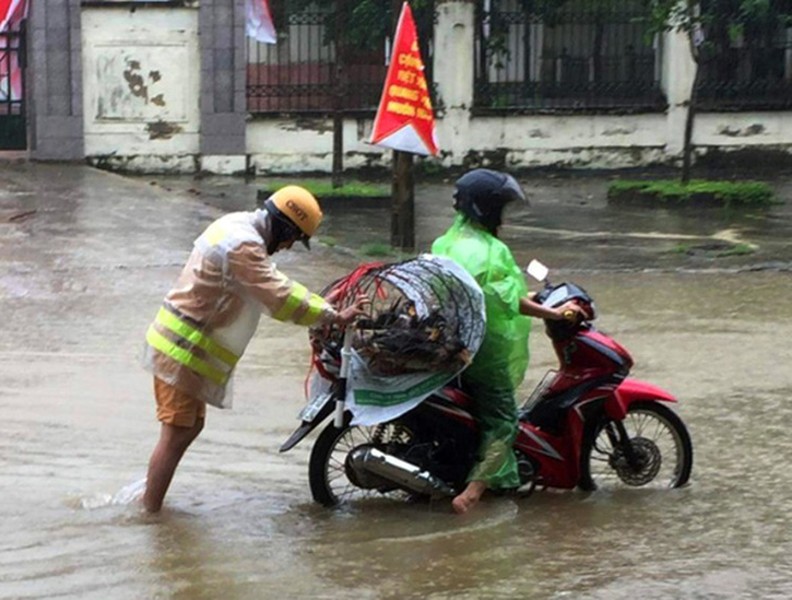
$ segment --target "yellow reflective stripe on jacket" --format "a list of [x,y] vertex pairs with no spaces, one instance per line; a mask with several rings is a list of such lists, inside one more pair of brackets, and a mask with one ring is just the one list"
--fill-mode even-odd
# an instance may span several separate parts
[[226,236],[226,228],[220,223],[216,221],[211,225],[210,225],[204,233],[204,236],[209,245],[215,246],[221,242]]
[[230,367],[234,367],[240,358],[232,352],[225,348],[163,307],[159,311],[156,318],[156,322],[183,338],[188,342],[193,345],[201,348]]
[[193,355],[189,350],[180,347],[160,334],[152,325],[147,332],[146,339],[149,344],[155,349],[177,362],[187,367],[208,379],[218,385],[225,385],[229,378],[229,374],[225,373]]
[[272,315],[276,320],[283,321],[290,319],[305,298],[309,294],[308,289],[296,282],[293,282],[292,290],[282,307]]
[[309,302],[309,306],[307,312],[298,319],[297,323],[301,325],[309,326],[314,324],[319,318],[327,303],[323,297],[312,293]]

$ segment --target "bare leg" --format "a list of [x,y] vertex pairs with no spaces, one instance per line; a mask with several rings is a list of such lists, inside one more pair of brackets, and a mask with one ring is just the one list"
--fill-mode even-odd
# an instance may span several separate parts
[[203,428],[204,420],[199,418],[193,427],[179,427],[162,422],[160,437],[149,461],[146,488],[143,498],[143,503],[146,510],[151,513],[158,512],[161,508],[164,498],[180,460],[189,446],[197,437]]
[[486,484],[482,481],[470,481],[463,492],[462,492],[453,499],[452,506],[455,512],[459,514],[464,514],[478,502],[486,489]]

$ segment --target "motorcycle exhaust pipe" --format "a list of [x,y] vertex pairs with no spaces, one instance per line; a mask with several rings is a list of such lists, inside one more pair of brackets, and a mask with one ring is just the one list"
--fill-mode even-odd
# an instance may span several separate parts
[[348,458],[352,467],[358,474],[367,475],[373,475],[395,484],[404,489],[434,498],[455,495],[454,490],[429,472],[413,464],[383,452],[370,446],[363,446],[353,450]]

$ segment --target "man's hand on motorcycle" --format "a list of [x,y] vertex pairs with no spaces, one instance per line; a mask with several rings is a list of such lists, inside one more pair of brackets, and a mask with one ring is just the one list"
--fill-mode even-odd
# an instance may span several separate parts
[[326,301],[332,305],[334,305],[339,298],[343,295],[344,291],[343,286],[339,286],[330,290],[324,297]]
[[352,322],[358,317],[363,316],[367,314],[367,308],[371,303],[370,299],[364,293],[357,293],[353,304],[339,311],[337,318],[337,322],[342,325],[346,325]]

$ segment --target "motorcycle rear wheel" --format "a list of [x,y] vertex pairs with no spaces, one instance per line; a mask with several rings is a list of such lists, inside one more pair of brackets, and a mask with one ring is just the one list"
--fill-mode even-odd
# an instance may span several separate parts
[[655,489],[681,487],[687,483],[692,469],[693,454],[691,438],[682,420],[668,406],[652,401],[642,401],[631,405],[623,422],[633,449],[637,456],[637,464],[630,465],[618,443],[614,443],[615,428],[612,420],[605,418],[587,428],[581,451],[581,472],[578,487],[586,492],[602,488],[637,487]]
[[389,497],[395,499],[405,499],[408,495],[395,487],[384,485],[378,488],[365,488],[358,486],[354,480],[350,478],[351,473],[346,463],[347,457],[352,450],[361,445],[372,445],[383,449],[390,442],[406,442],[405,436],[409,436],[409,432],[393,424],[388,424],[366,427],[345,425],[339,430],[332,422],[322,431],[313,447],[309,462],[309,483],[313,499],[323,506],[332,507],[352,501],[377,497]]

